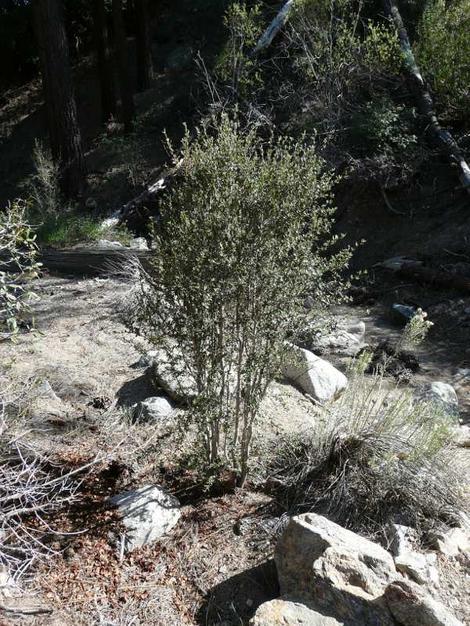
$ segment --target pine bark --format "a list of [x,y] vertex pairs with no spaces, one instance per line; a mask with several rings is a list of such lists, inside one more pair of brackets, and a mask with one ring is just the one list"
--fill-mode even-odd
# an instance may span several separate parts
[[80,129],[78,123],[76,103],[73,88],[70,65],[69,50],[64,22],[63,8],[60,0],[34,0],[34,9],[35,27],[41,65],[42,79],[52,157],[59,167],[61,191],[68,199],[81,193],[85,186],[85,164],[82,149]]
[[110,118],[116,114],[116,104],[115,89],[108,30],[107,18],[104,0],[93,0],[93,14],[96,61],[100,87],[101,105],[102,116],[103,122],[107,122]]
[[138,91],[144,91],[150,87],[153,79],[153,64],[151,52],[150,20],[148,6],[148,0],[135,0],[136,30],[136,45],[137,67],[137,87]]
[[132,83],[129,69],[129,65],[127,39],[123,19],[122,0],[112,0],[113,25],[114,29],[114,51],[117,70],[120,99],[120,120],[124,125],[125,132],[132,131],[135,115],[135,110],[133,98]]

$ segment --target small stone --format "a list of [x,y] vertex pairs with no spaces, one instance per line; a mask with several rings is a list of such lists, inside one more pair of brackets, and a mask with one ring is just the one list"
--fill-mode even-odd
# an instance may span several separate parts
[[149,485],[136,490],[131,490],[115,496],[110,499],[111,503],[118,508],[120,517],[126,529],[124,540],[124,551],[128,552],[159,539],[170,531],[177,523],[181,515],[179,501],[173,496],[167,493],[161,487]]
[[187,370],[183,355],[176,345],[170,355],[168,350],[161,349],[156,351],[156,355],[153,361],[153,369],[155,381],[168,395],[171,398],[177,402],[187,403],[197,395],[197,389],[195,380]]
[[88,197],[85,202],[85,205],[87,209],[92,210],[96,210],[98,206],[97,200],[91,197]]
[[254,617],[249,621],[250,626],[341,626],[343,622],[338,621],[334,618],[320,613],[306,604],[281,598],[269,601],[261,605],[257,610]]
[[134,408],[134,415],[136,419],[143,421],[160,421],[165,419],[171,415],[174,409],[168,399],[162,396],[158,396],[156,397],[150,397],[138,403]]
[[398,322],[402,324],[406,324],[416,315],[417,309],[416,307],[396,303],[392,305],[392,314],[394,319]]
[[142,368],[147,367],[153,366],[158,356],[159,352],[156,350],[150,350],[141,356],[137,364],[137,366]]

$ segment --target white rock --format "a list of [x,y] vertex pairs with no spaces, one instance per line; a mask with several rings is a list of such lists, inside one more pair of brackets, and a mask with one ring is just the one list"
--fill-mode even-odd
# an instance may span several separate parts
[[390,551],[394,556],[398,556],[413,549],[413,545],[417,538],[417,533],[415,529],[404,525],[392,523],[387,530],[387,537],[390,543]]
[[193,378],[188,372],[181,351],[175,346],[171,355],[166,350],[162,349],[156,350],[156,355],[153,361],[153,367],[156,383],[163,388],[166,393],[173,399],[178,402],[186,402],[194,398],[197,394],[196,384]]
[[392,556],[380,546],[316,514],[302,514],[291,519],[276,548],[275,558],[282,596],[302,598],[316,609],[342,619],[347,623],[375,623],[387,626],[394,624],[388,610],[381,599],[385,586],[398,577]]
[[453,528],[445,532],[435,532],[429,538],[432,546],[438,551],[443,554],[450,557],[454,557],[459,555],[459,553],[466,553],[470,554],[470,534],[469,529],[464,526],[463,527]]
[[455,427],[454,434],[456,444],[460,447],[466,448],[470,448],[470,427],[466,425]]
[[401,580],[393,582],[386,588],[384,596],[389,608],[397,622],[403,626],[463,626],[463,624],[452,615],[446,607],[439,602],[435,600],[418,585],[410,581]]
[[60,399],[54,391],[48,380],[46,379],[39,384],[37,388],[37,393],[38,397],[44,398],[48,398],[55,401],[60,401]]
[[301,388],[305,393],[310,395],[314,399],[321,403],[327,402],[337,397],[347,386],[348,382],[346,376],[328,362],[320,358],[309,351],[289,344],[289,347],[286,364],[283,369],[283,373],[286,378]]
[[335,618],[323,615],[303,604],[293,601],[281,599],[275,599],[261,605],[257,610],[255,615],[250,622],[250,626],[342,626],[343,622],[339,622]]
[[125,247],[124,246],[121,242],[117,241],[110,241],[105,239],[101,239],[96,243],[96,247],[100,248],[101,249],[122,249]]
[[416,530],[410,527],[398,524],[391,524],[387,533],[390,544],[390,550],[394,557],[396,569],[420,584],[426,584],[430,583],[434,585],[439,585],[439,574],[437,568],[435,567],[437,558],[435,554],[417,552],[414,548],[417,540],[417,534]]
[[124,550],[128,552],[159,539],[170,531],[177,523],[180,517],[180,503],[175,497],[163,491],[160,487],[151,485],[117,495],[111,498],[111,503],[119,509],[119,514],[126,529],[124,541]]
[[448,383],[438,381],[430,383],[421,387],[416,391],[415,396],[417,400],[426,402],[435,403],[439,408],[452,415],[458,415],[458,398],[454,388]]
[[310,346],[311,350],[323,353],[328,353],[349,356],[354,356],[364,347],[365,329],[365,323],[362,321],[351,322],[347,320],[340,320],[334,330],[326,333],[321,333],[313,338]]
[[139,238],[135,238],[130,241],[129,246],[131,249],[140,250],[149,250],[148,245],[146,239],[143,237],[137,237]]
[[435,554],[425,554],[411,551],[404,551],[399,555],[395,557],[395,566],[398,571],[406,575],[419,584],[432,584],[437,586],[439,583],[439,574],[436,565],[437,558]]
[[159,354],[158,350],[150,350],[141,356],[137,364],[138,367],[146,367],[153,366]]
[[140,402],[135,405],[134,414],[137,419],[145,421],[160,421],[165,419],[171,415],[174,409],[172,405],[168,400],[168,399],[162,396],[157,396],[155,397],[150,397]]
[[114,228],[118,226],[120,222],[120,217],[119,219],[118,214],[115,215],[105,219],[101,224],[101,229],[104,230],[108,230]]

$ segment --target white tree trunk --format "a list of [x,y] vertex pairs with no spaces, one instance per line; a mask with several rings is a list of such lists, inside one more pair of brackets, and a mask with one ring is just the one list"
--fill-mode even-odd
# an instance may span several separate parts
[[287,0],[271,23],[259,39],[251,55],[255,55],[269,46],[275,37],[285,24],[294,5],[294,0]]
[[401,48],[404,55],[404,65],[409,84],[416,101],[419,112],[428,120],[428,127],[442,152],[454,163],[459,167],[459,177],[463,187],[470,193],[470,169],[458,145],[450,133],[441,127],[434,109],[433,100],[420,71],[412,50],[407,31],[404,25],[399,9],[395,0],[383,0],[383,5],[386,16],[393,22],[397,30]]

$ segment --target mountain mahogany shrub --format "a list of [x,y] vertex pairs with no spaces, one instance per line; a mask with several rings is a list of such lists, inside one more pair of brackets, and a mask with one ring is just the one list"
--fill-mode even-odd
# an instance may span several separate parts
[[304,328],[308,314],[304,306],[305,294],[311,294],[319,307],[324,307],[341,294],[341,272],[348,264],[350,250],[331,251],[338,239],[330,235],[334,210],[331,201],[332,176],[326,172],[314,146],[284,138],[262,142],[253,128],[241,128],[237,120],[224,115],[199,129],[193,142],[186,132],[179,155],[170,147],[174,160],[180,162],[180,179],[161,206],[162,226],[156,233],[155,252],[149,273],[142,276],[140,300],[135,308],[141,330],[162,350],[178,375],[181,363],[175,356],[175,343],[179,347],[186,372],[194,381],[197,395],[189,414],[195,422],[206,465],[227,463],[239,471],[241,484],[246,479],[254,421],[268,384],[279,371],[283,358],[284,342]]
[[224,25],[228,33],[227,42],[217,60],[214,75],[217,90],[221,92],[227,100],[240,97],[246,97],[262,85],[262,81],[259,67],[251,53],[263,31],[261,5],[257,2],[251,7],[247,7],[244,3],[234,2],[228,8],[224,17]]

